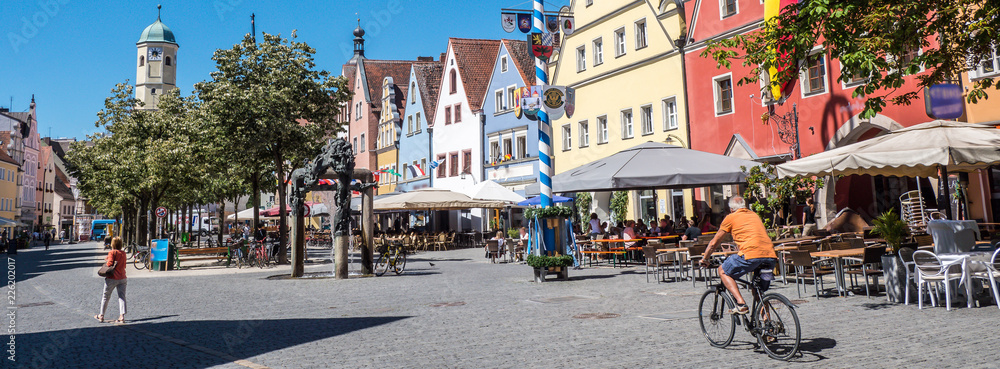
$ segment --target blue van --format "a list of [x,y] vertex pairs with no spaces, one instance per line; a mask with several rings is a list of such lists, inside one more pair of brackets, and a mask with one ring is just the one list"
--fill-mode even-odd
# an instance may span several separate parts
[[102,219],[92,221],[91,236],[91,240],[103,240],[108,234],[108,228],[112,228],[116,223],[116,219]]

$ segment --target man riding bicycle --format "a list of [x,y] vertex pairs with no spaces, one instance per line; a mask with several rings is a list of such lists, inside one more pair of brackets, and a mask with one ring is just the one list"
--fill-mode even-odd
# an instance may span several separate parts
[[747,209],[745,201],[741,196],[737,195],[729,199],[729,206],[732,212],[723,220],[716,234],[709,244],[700,262],[702,266],[709,266],[712,254],[726,234],[731,234],[738,247],[738,253],[728,257],[718,269],[719,276],[723,284],[736,300],[737,305],[730,313],[737,314],[746,314],[750,311],[740,292],[735,279],[755,270],[762,269],[767,270],[771,278],[763,277],[762,290],[766,290],[773,275],[769,273],[777,262],[777,258],[773,245],[759,216],[751,210]]

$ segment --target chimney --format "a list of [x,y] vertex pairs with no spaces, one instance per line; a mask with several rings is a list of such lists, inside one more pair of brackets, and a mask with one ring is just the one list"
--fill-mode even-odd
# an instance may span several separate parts
[[417,61],[424,62],[430,62],[434,61],[433,57],[431,56],[423,57],[425,56],[418,56],[417,59]]
[[439,61],[443,62],[444,60],[445,62],[446,54],[447,53],[442,53],[441,52]]
[[8,108],[0,107],[0,112],[9,112],[9,109]]

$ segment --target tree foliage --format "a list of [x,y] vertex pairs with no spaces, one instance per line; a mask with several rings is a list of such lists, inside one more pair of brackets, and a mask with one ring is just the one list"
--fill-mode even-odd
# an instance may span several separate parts
[[[780,68],[791,60],[793,64],[764,85],[763,92],[792,80],[809,67],[804,62],[794,66],[794,61],[805,61],[818,44],[831,59],[837,59],[844,68],[838,82],[847,82],[853,75],[867,77],[853,92],[852,97],[866,98],[863,118],[871,118],[888,104],[908,105],[924,87],[955,80],[964,72],[990,58],[1000,36],[1000,8],[995,0],[887,0],[865,1],[841,0],[808,0],[785,8],[780,15],[764,23],[759,31],[710,42],[702,56],[710,56],[727,69],[735,59],[753,70],[738,83],[757,83],[770,67]],[[1000,89],[993,78],[981,78],[968,85],[968,100],[972,103],[988,98],[988,88]],[[920,72],[923,67],[931,72],[917,76],[918,88],[913,90],[904,89],[905,77]]]
[[778,178],[775,167],[766,163],[752,167],[748,170],[745,166],[740,168],[747,174],[747,187],[743,196],[746,200],[749,208],[760,215],[766,227],[770,228],[778,224],[782,214],[782,210],[790,206],[804,202],[807,198],[812,197],[816,191],[822,188],[824,184],[822,180],[816,178],[796,177]]
[[610,203],[610,208],[613,222],[623,222],[626,220],[629,195],[627,191],[614,191]]

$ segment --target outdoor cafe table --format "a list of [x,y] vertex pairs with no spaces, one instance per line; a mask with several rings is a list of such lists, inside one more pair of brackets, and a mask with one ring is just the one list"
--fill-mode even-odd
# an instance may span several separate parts
[[990,262],[991,252],[969,252],[965,253],[945,253],[937,254],[943,265],[948,265],[961,263],[962,269],[962,280],[964,281],[967,304],[967,308],[972,308],[974,299],[972,298],[973,287],[971,283],[970,275],[975,272],[983,271],[987,268],[980,262]]
[[846,249],[811,252],[810,256],[814,258],[830,258],[834,259],[835,275],[835,279],[839,295],[843,296],[847,294],[846,283],[844,276],[844,272],[842,263],[842,259],[848,257],[856,257],[864,255],[864,248],[855,248],[851,249]]
[[617,255],[622,254],[624,260],[624,254],[630,250],[641,250],[641,248],[633,247],[626,248],[621,246],[617,247],[613,247],[610,245],[615,243],[636,242],[641,241],[641,239],[596,239],[590,241],[594,244],[608,244],[608,251],[586,251],[582,254],[612,254],[613,258],[617,261]]

